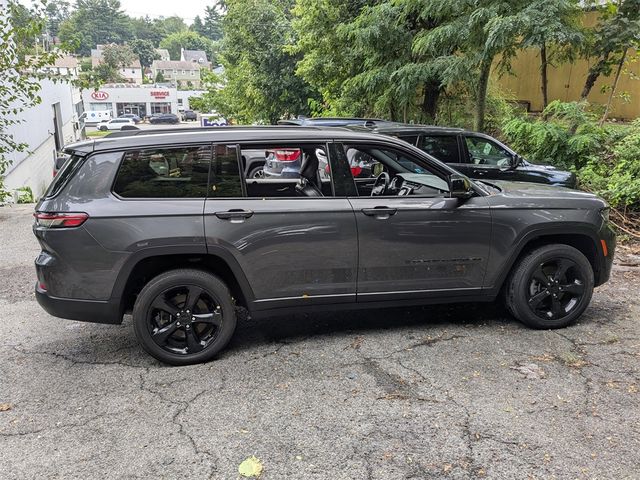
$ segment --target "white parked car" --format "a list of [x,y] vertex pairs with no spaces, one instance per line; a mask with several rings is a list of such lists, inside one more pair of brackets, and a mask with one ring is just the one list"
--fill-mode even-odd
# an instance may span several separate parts
[[102,131],[113,130],[121,130],[123,126],[128,125],[135,126],[135,121],[131,118],[118,118],[110,120],[102,121],[96,125],[97,129]]

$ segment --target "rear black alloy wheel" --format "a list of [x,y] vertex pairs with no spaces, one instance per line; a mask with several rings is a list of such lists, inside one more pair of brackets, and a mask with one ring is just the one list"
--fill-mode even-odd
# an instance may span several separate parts
[[166,351],[177,354],[191,354],[200,352],[213,342],[219,333],[223,320],[221,307],[213,295],[196,285],[189,285],[170,289],[160,294],[156,297],[148,311],[147,324],[152,338],[155,343]]
[[564,327],[576,321],[588,306],[593,293],[594,277],[591,265],[587,259],[579,250],[567,245],[553,244],[537,248],[522,258],[514,268],[506,286],[506,306],[515,317],[530,327],[543,329]]
[[235,329],[236,323],[235,307],[229,291],[225,284],[217,277],[204,271],[187,269],[169,271],[159,275],[147,283],[138,296],[133,311],[134,329],[138,340],[143,348],[158,360],[175,365],[184,365],[204,362],[211,359],[227,345]]

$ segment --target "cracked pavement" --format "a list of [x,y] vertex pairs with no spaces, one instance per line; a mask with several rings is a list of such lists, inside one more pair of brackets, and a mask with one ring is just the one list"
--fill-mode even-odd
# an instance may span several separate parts
[[176,368],[159,364],[137,347],[129,317],[120,327],[53,319],[38,306],[32,293],[35,276],[32,264],[39,248],[31,232],[31,205],[0,208],[0,305],[4,311],[0,339],[0,404],[9,403],[11,408],[0,412],[0,475],[3,479],[58,478],[156,478],[238,479],[238,465],[252,454],[264,463],[263,479],[302,478],[306,479],[547,478],[639,478],[640,464],[640,276],[639,257],[631,255],[615,266],[612,281],[596,290],[591,306],[576,326],[556,331],[530,331],[507,316],[499,306],[478,304],[288,316],[259,321],[242,320],[230,345],[217,360],[203,365]]

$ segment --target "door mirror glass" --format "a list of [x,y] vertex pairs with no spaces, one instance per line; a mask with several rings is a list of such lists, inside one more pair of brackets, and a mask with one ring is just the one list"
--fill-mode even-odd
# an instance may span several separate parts
[[452,174],[449,178],[449,182],[450,196],[453,198],[461,198],[465,199],[470,198],[473,194],[473,190],[470,182],[467,177],[459,174]]

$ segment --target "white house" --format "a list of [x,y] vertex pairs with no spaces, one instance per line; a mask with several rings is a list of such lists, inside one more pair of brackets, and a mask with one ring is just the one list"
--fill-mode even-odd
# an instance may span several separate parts
[[[42,73],[65,77],[73,79],[77,79],[79,75],[79,63],[76,57],[67,55],[56,58],[54,64],[45,66],[40,69]],[[31,58],[34,56],[27,56],[27,58]]]
[[12,134],[16,142],[28,144],[28,152],[12,152],[7,155],[10,164],[5,174],[5,188],[10,191],[26,186],[30,187],[36,198],[42,195],[53,178],[53,171],[57,154],[64,145],[81,139],[82,131],[78,119],[84,108],[79,90],[68,82],[62,81],[55,82],[48,80],[42,80],[39,94],[42,99],[41,103],[17,115],[23,122],[9,127],[7,133]]

